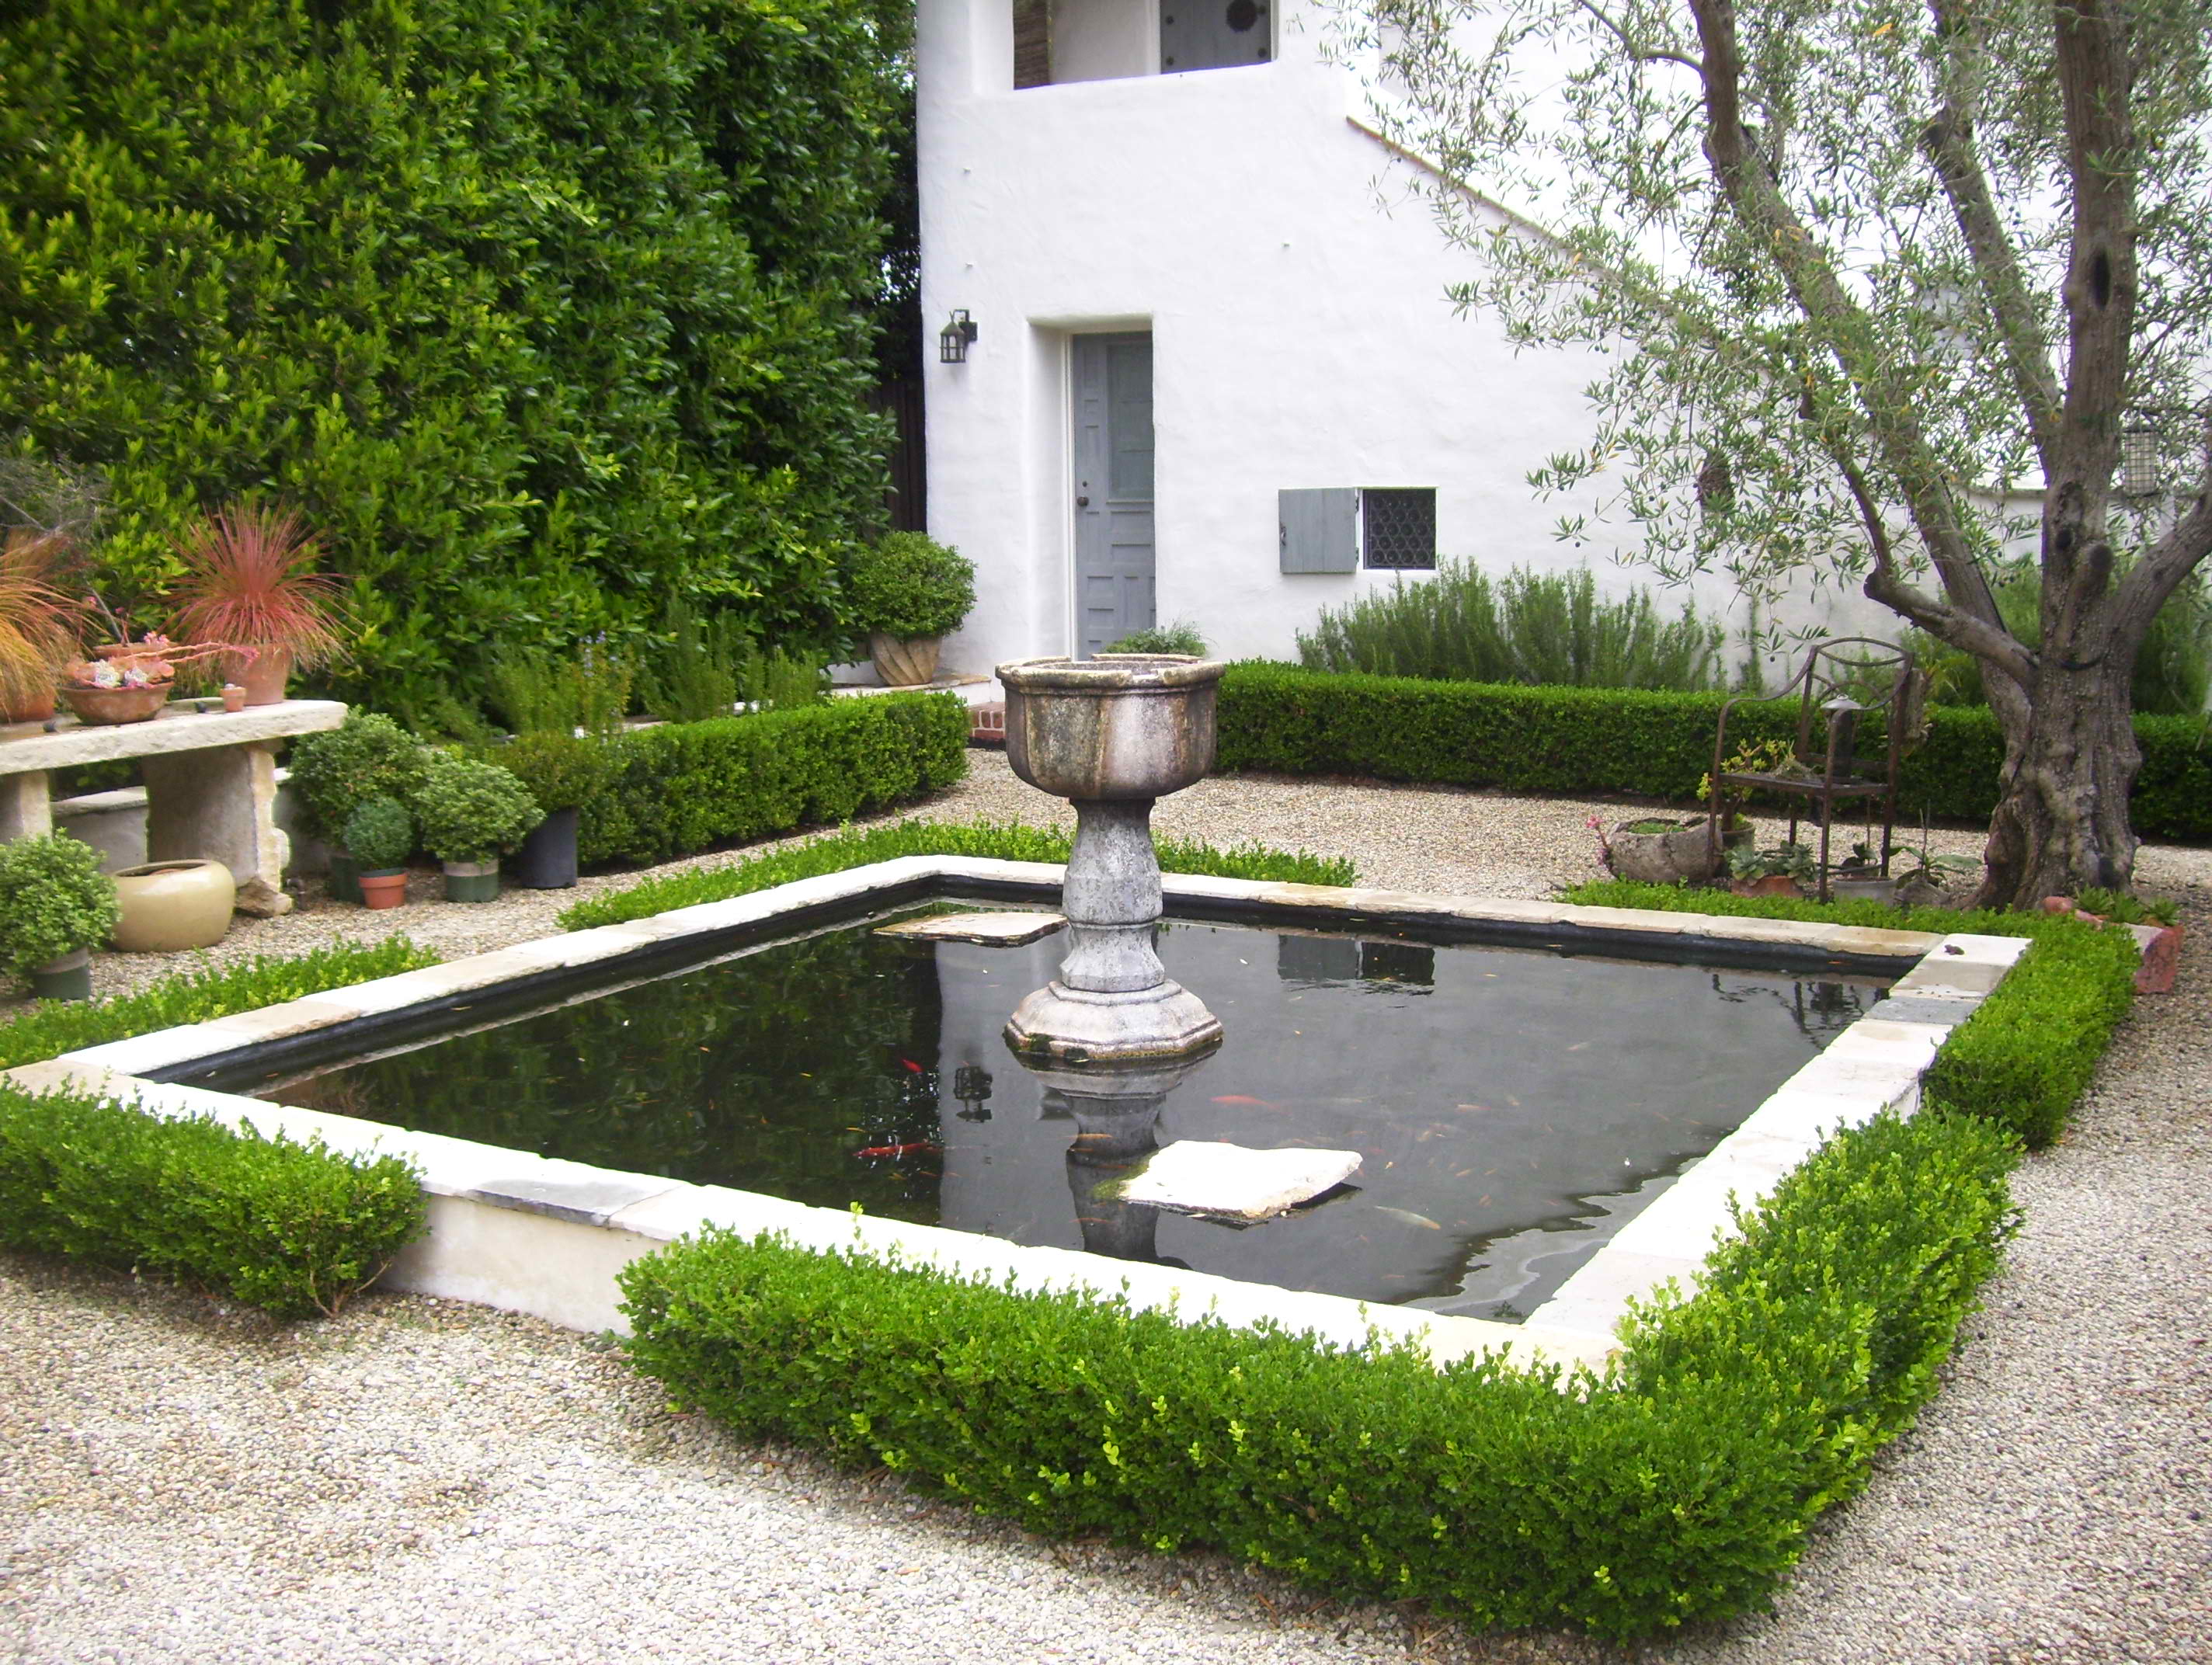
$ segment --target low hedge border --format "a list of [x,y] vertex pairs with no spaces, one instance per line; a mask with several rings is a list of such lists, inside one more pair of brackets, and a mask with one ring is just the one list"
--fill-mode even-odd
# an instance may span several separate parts
[[1571,1625],[1628,1639],[1760,1604],[1797,1558],[1813,1516],[1862,1484],[1875,1449],[1911,1422],[2013,1220],[2005,1183],[2013,1147],[1985,1121],[1930,1113],[1907,1123],[1890,1115],[1837,1138],[1784,1182],[1686,1300],[1667,1297],[1631,1319],[1625,1353],[1604,1376],[1516,1372],[1494,1357],[1434,1369],[1417,1350],[1378,1343],[1349,1352],[1280,1333],[1194,1325],[1087,1294],[1031,1295],[917,1267],[708,1232],[634,1262],[622,1275],[632,1362],[686,1407],[710,1413],[746,1436],[783,1437],[1052,1534],[1101,1534],[1163,1552],[1208,1545],[1342,1597],[1423,1600],[1480,1626]]
[[[1297,774],[1352,775],[1438,784],[1494,785],[1524,793],[1615,793],[1687,801],[1709,770],[1723,695],[1465,684],[1322,672],[1269,661],[1233,664],[1218,686],[1218,767]],[[1927,738],[1905,763],[1900,797],[1911,815],[1986,823],[1996,805],[2003,744],[1994,718],[1984,708],[1933,708]],[[2212,749],[2199,719],[2139,715],[2134,721],[2143,758],[2130,803],[2138,833],[2184,842],[2212,842]],[[1747,741],[1795,735],[1795,704],[1778,701],[1737,708],[1729,729]]]
[[[837,834],[721,867],[654,878],[617,891],[603,892],[562,911],[557,921],[569,931],[623,922],[679,908],[744,895],[799,879],[910,855],[956,855],[1062,864],[1067,861],[1072,836],[1059,829],[1015,823],[960,824],[913,820],[865,829],[842,828]],[[1205,843],[1155,836],[1162,870],[1269,882],[1341,885],[1356,884],[1356,871],[1349,860],[1279,851],[1252,844],[1222,849]]]
[[2059,1138],[2114,1029],[2131,1007],[2139,953],[2133,935],[2122,926],[2097,926],[2069,915],[1987,910],[1905,909],[1863,902],[1822,904],[1800,899],[1740,897],[1721,892],[1607,879],[1571,887],[1563,896],[1577,904],[1823,921],[1877,928],[2027,937],[2032,944],[1994,993],[1947,1039],[1923,1084],[1929,1105],[1990,1119],[2035,1150]]
[[169,1120],[79,1092],[34,1092],[0,1081],[0,1244],[185,1279],[287,1319],[335,1314],[351,1295],[374,1279],[425,1223],[425,1201],[415,1169],[397,1157],[356,1157],[223,1127],[210,1120]]
[[658,863],[729,842],[767,837],[808,824],[830,824],[951,785],[965,775],[969,712],[957,695],[939,694],[839,698],[822,706],[641,728],[611,738],[611,779],[580,808],[578,842],[580,860]]

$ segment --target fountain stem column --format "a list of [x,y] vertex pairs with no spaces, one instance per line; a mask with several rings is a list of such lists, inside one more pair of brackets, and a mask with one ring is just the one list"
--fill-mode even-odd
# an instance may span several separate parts
[[1068,989],[1104,994],[1124,994],[1153,987],[1167,981],[1155,947],[1157,923],[1163,911],[1162,885],[1148,824],[1152,799],[1075,800],[1079,823],[1063,886],[1062,910],[1069,922],[1070,951],[1061,963],[1058,981]]

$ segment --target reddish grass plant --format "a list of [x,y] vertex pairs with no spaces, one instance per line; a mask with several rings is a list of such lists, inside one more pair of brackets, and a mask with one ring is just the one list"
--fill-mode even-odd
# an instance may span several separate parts
[[250,504],[216,512],[196,522],[177,547],[188,571],[177,590],[176,625],[188,640],[247,648],[289,650],[294,662],[304,667],[326,661],[344,650],[340,580],[311,570],[320,547],[295,510]]
[[79,635],[84,618],[84,606],[56,586],[58,568],[69,544],[64,533],[16,528],[9,532],[0,551],[0,704],[13,709],[51,698],[62,667],[82,653]]

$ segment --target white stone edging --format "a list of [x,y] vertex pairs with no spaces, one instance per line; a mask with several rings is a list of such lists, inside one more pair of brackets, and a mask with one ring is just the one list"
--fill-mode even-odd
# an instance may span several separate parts
[[2027,945],[2021,939],[1873,931],[1830,925],[1164,875],[1166,900],[1294,908],[1340,928],[1374,915],[1525,927],[1567,926],[1650,939],[1683,936],[1847,954],[1920,957],[1874,1013],[1857,1021],[1609,1242],[1525,1323],[1511,1324],[1369,1303],[792,1203],[763,1194],[606,1169],[146,1078],[143,1073],[360,1018],[399,1012],[536,973],[585,965],[919,882],[1058,885],[1056,865],[921,855],[897,859],[621,924],[563,934],[242,1013],[96,1046],[7,1073],[17,1085],[94,1091],[167,1117],[201,1116],[349,1153],[393,1153],[417,1166],[428,1199],[428,1228],[384,1274],[385,1285],[520,1310],[584,1332],[622,1328],[614,1275],[631,1260],[701,1227],[777,1233],[816,1251],[848,1250],[1033,1291],[1081,1289],[1182,1316],[1248,1326],[1267,1321],[1349,1348],[1376,1335],[1417,1341],[1436,1362],[1497,1350],[1517,1365],[1603,1366],[1628,1303],[1671,1279],[1687,1291],[1713,1243],[1730,1231],[1729,1199],[1753,1205],[1830,1134],[1891,1108],[1917,1109],[1921,1077],[1945,1035],[1995,987]]

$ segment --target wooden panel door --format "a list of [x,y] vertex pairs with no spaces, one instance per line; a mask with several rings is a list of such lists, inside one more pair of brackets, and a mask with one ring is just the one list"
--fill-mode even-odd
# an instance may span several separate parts
[[1073,346],[1076,656],[1086,659],[1121,636],[1155,623],[1155,558],[1153,507],[1152,350],[1149,333],[1075,337]]

